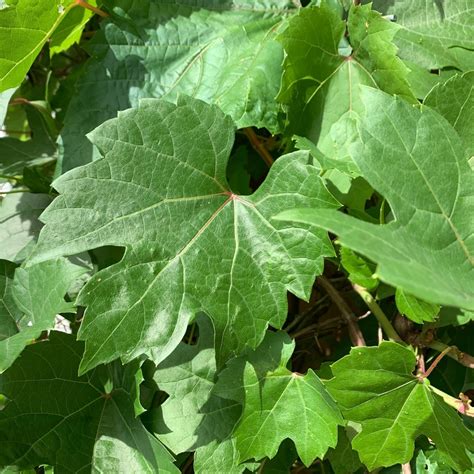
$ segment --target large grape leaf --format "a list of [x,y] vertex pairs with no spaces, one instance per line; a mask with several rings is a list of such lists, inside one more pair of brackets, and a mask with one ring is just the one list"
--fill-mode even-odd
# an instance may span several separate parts
[[361,424],[361,430],[352,441],[352,445],[358,452],[361,460],[369,470],[379,467],[409,462],[413,455],[415,439],[421,435],[428,436],[446,457],[452,467],[461,473],[472,464],[465,450],[474,448],[474,438],[463,424],[456,411],[450,407],[436,394],[430,388],[429,381],[417,379],[413,374],[416,364],[416,357],[411,350],[396,343],[384,341],[377,347],[353,348],[350,354],[331,365],[334,378],[327,382],[328,389],[341,408],[345,419]]
[[392,15],[397,24],[403,27],[397,35],[396,42],[400,49],[400,57],[430,69],[434,69],[449,66],[462,67],[457,57],[453,52],[453,47],[460,47],[472,50],[474,46],[474,5],[472,0],[448,0],[444,1],[426,0],[373,0],[373,8],[381,12],[385,15]]
[[38,218],[41,213],[51,203],[51,197],[45,194],[21,193],[12,193],[0,199],[0,259],[15,261],[21,261],[29,254],[42,226]]
[[70,104],[62,137],[64,147],[62,169],[68,170],[91,161],[97,154],[85,137],[87,133],[121,110],[137,105],[140,98],[165,96],[173,100],[182,93],[219,105],[241,127],[251,126],[266,127],[274,131],[278,128],[277,117],[278,107],[274,100],[280,84],[283,50],[275,37],[284,18],[296,9],[292,0],[230,0],[218,3],[212,0],[165,2],[144,1],[139,3],[122,0],[105,2],[113,13],[112,18],[102,23],[102,28],[88,48],[93,57],[88,64],[86,72],[77,82],[77,93]]
[[75,472],[133,472],[154,473],[158,472],[178,473],[170,455],[157,439],[148,433],[135,415],[134,404],[137,397],[139,362],[123,367],[118,364],[99,367],[86,376],[78,377],[77,372],[83,349],[83,344],[75,341],[73,336],[60,333],[52,332],[49,341],[37,343],[28,347],[10,369],[0,376],[0,391],[10,400],[0,414],[0,466],[11,465],[30,468],[45,463],[54,465],[56,473]]
[[295,207],[334,208],[338,205],[328,192],[306,152],[297,152],[278,159],[261,187],[252,196],[237,196],[229,189],[225,177],[227,160],[233,143],[234,129],[232,122],[217,107],[183,96],[176,105],[161,100],[151,99],[103,124],[90,136],[105,157],[64,175],[53,184],[60,194],[42,216],[46,225],[39,240],[35,260],[46,260],[60,255],[73,254],[104,245],[126,246],[125,256],[122,261],[96,274],[80,293],[78,303],[88,307],[80,331],[80,338],[87,341],[85,357],[81,367],[83,371],[120,356],[127,361],[149,351],[156,362],[162,360],[179,344],[190,318],[200,309],[209,314],[216,329],[216,350],[220,360],[248,345],[255,347],[262,339],[268,324],[280,328],[287,315],[287,290],[307,299],[316,274],[322,270],[323,256],[331,255],[333,251],[326,234],[308,226],[274,225],[268,219],[279,211]]
[[319,225],[337,234],[342,244],[370,258],[378,264],[377,275],[383,280],[429,302],[474,309],[474,232],[473,209],[474,175],[467,162],[465,150],[458,136],[447,121],[427,107],[420,110],[399,99],[367,87],[361,95],[367,111],[358,124],[359,137],[350,149],[352,157],[369,183],[387,199],[396,219],[385,225],[370,224],[341,213],[306,209],[287,212],[278,218]]
[[40,336],[41,332],[50,329],[54,326],[55,315],[60,312],[73,312],[73,304],[65,302],[64,297],[71,284],[81,275],[86,272],[86,268],[76,265],[65,259],[61,258],[44,262],[25,268],[17,268],[12,283],[12,263],[0,260],[1,279],[5,282],[3,299],[5,311],[0,310],[0,328],[9,328],[0,335],[0,373],[5,371],[15,360],[27,344]]
[[321,151],[329,156],[337,156],[347,137],[348,132],[344,122],[339,122],[344,115],[360,111],[363,106],[359,97],[360,84],[379,87],[388,92],[399,94],[410,100],[414,100],[407,81],[408,70],[396,55],[397,50],[392,40],[398,30],[396,25],[382,18],[380,14],[371,10],[369,5],[352,7],[347,22],[347,27],[352,48],[350,56],[342,56],[339,51],[339,45],[346,31],[345,23],[331,7],[324,3],[320,6],[302,9],[288,21],[288,27],[277,37],[282,43],[286,54],[281,88],[278,99],[288,107],[288,132],[304,135],[318,145]]
[[443,84],[440,84],[433,88],[425,99],[424,104],[433,108],[447,119],[455,129],[463,140],[469,157],[474,156],[474,135],[473,131],[474,115],[474,70],[461,75],[455,75]]
[[[69,12],[77,4],[72,0],[7,0],[5,5],[0,10],[0,92],[18,86],[23,80],[30,67],[43,46],[59,26],[63,20],[67,17]],[[62,34],[67,36],[77,25],[69,24],[62,28]]]

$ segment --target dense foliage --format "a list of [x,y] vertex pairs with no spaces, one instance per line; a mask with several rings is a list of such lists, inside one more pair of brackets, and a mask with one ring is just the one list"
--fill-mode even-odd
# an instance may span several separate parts
[[473,395],[474,243],[474,3],[470,0],[376,0],[372,3],[347,0],[90,0],[7,0],[0,3],[0,403],[0,472],[205,473],[474,473]]

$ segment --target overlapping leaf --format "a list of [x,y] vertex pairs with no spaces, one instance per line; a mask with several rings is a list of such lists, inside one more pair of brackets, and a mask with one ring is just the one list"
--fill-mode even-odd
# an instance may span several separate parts
[[397,35],[396,40],[402,57],[428,69],[434,69],[449,66],[462,67],[463,65],[453,51],[453,47],[460,47],[472,50],[474,46],[474,6],[471,0],[440,1],[424,0],[374,0],[372,7],[386,15],[393,15],[394,21],[403,27]]
[[[0,9],[0,92],[18,86],[23,80],[30,67],[43,46],[67,16],[68,12],[76,5],[72,0],[7,0],[5,7]],[[68,37],[77,25],[73,23],[63,26],[62,36]]]
[[418,109],[398,99],[373,89],[366,88],[362,95],[366,110],[364,118],[358,123],[359,137],[350,149],[352,157],[369,183],[387,199],[396,219],[385,225],[374,225],[339,213],[316,210],[293,210],[279,217],[321,226],[337,234],[341,243],[377,262],[377,277],[426,301],[474,310],[474,222],[472,218],[474,210],[474,175],[467,162],[465,150],[458,136],[446,120],[428,108]]
[[332,8],[323,3],[320,7],[304,8],[288,21],[288,26],[279,38],[285,49],[285,58],[282,85],[278,99],[288,107],[288,128],[290,132],[302,135],[316,143],[322,152],[331,157],[343,154],[344,144],[350,132],[347,123],[340,118],[355,112],[359,112],[362,108],[359,92],[361,84],[379,87],[390,93],[397,93],[413,101],[413,95],[410,90],[406,77],[409,71],[396,55],[397,50],[392,41],[398,29],[396,25],[382,18],[379,13],[370,10],[370,6],[354,7],[350,10],[347,26],[352,49],[350,56],[340,55],[339,46],[345,31],[345,24]]
[[106,245],[125,246],[127,251],[121,262],[96,274],[81,292],[78,303],[88,307],[79,336],[87,342],[82,371],[118,357],[128,360],[148,351],[156,361],[162,360],[177,346],[183,335],[190,317],[200,309],[209,314],[216,329],[216,348],[219,360],[247,346],[256,346],[262,339],[268,323],[279,328],[285,320],[287,309],[286,290],[307,299],[316,273],[322,270],[323,256],[333,254],[326,234],[309,227],[270,223],[270,217],[281,210],[304,206],[316,208],[336,208],[337,204],[327,191],[305,152],[298,152],[278,159],[261,187],[252,196],[236,196],[228,187],[225,180],[226,164],[233,141],[234,129],[231,120],[216,107],[194,99],[182,97],[177,106],[161,100],[143,101],[139,108],[124,112],[95,131],[91,136],[105,158],[65,174],[53,184],[61,194],[41,217],[47,224],[42,233],[35,258],[43,260]]
[[23,261],[29,254],[42,226],[38,218],[43,211],[51,202],[51,197],[44,194],[20,193],[13,193],[0,199],[0,259],[15,261]]
[[137,382],[136,375],[140,365],[136,363],[129,366],[99,367],[86,376],[78,377],[77,372],[83,349],[83,345],[74,341],[73,336],[60,333],[51,333],[49,341],[38,343],[28,347],[10,369],[0,376],[0,390],[10,401],[0,413],[0,466],[11,465],[29,468],[45,463],[53,465],[57,473],[86,471],[99,472],[141,472],[148,473],[165,472],[176,473],[180,471],[172,464],[172,458],[162,445],[147,432],[135,415],[134,405],[137,394]]
[[474,115],[474,71],[460,75],[456,75],[443,84],[436,86],[425,99],[424,104],[433,108],[447,119],[458,133],[463,140],[467,149],[468,157],[474,156],[474,135],[473,131]]
[[73,305],[65,302],[64,297],[72,282],[87,270],[62,258],[45,262],[26,268],[16,268],[15,277],[12,282],[12,263],[5,261],[0,261],[0,269],[3,285],[3,304],[4,310],[0,310],[0,327],[5,329],[0,336],[0,373],[5,371],[14,361],[28,343],[40,336],[41,332],[50,329],[54,326],[55,315],[60,312],[73,311]]
[[289,0],[231,0],[218,3],[211,0],[200,0],[196,2],[155,2],[147,0],[138,4],[124,0],[105,2],[115,14],[107,21],[89,48],[94,57],[89,63],[85,74],[77,83],[78,91],[69,108],[62,137],[64,148],[62,170],[68,170],[92,161],[94,153],[91,145],[85,138],[85,134],[121,110],[137,105],[140,98],[165,96],[173,100],[182,93],[219,105],[241,127],[253,125],[276,130],[278,106],[274,100],[280,83],[283,52],[280,44],[274,39],[283,20],[296,6]]
[[412,374],[416,364],[415,354],[409,349],[392,342],[383,342],[379,347],[361,348],[353,348],[349,355],[331,365],[334,376],[327,384],[328,389],[340,406],[346,419],[361,424],[361,430],[352,441],[352,445],[358,452],[361,460],[369,470],[379,467],[408,462],[413,456],[415,439],[421,435],[427,436],[433,441],[452,467],[461,472],[471,467],[471,462],[465,451],[474,449],[474,439],[471,434],[464,426],[456,411],[431,390],[428,381],[421,381]]

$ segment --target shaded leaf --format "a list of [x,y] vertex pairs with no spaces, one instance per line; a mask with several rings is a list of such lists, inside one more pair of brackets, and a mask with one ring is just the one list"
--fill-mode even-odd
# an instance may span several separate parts
[[12,193],[0,199],[0,241],[2,244],[0,247],[0,258],[3,259],[17,262],[25,259],[30,252],[42,226],[38,218],[51,201],[51,197],[44,194],[18,193]]
[[[6,370],[20,354],[26,345],[40,336],[43,331],[53,328],[56,314],[62,312],[73,311],[73,305],[65,302],[64,297],[72,282],[86,272],[85,268],[74,264],[64,259],[50,260],[27,268],[16,268],[13,282],[5,287],[4,305],[7,304],[9,309],[8,314],[0,313],[0,327],[10,326],[8,332],[0,341],[0,373]],[[10,262],[2,261],[3,265],[3,278],[11,279],[11,267]]]
[[77,81],[77,93],[69,107],[62,136],[64,148],[62,166],[63,172],[89,162],[98,155],[84,136],[107,119],[115,116],[118,110],[138,105],[139,99],[146,97],[165,97],[175,101],[179,94],[187,94],[210,103],[215,103],[241,127],[251,126],[266,127],[273,131],[278,129],[277,114],[279,107],[274,101],[280,82],[283,51],[280,44],[274,39],[284,18],[296,8],[292,0],[260,0],[256,1],[236,0],[217,3],[212,0],[201,0],[194,2],[153,2],[148,0],[139,4],[122,0],[107,3],[114,12],[113,17],[102,24],[102,29],[88,47],[93,56],[84,75]]
[[57,473],[86,471],[99,472],[136,472],[153,473],[160,472],[179,473],[178,469],[173,465],[171,456],[159,442],[147,432],[134,412],[134,400],[137,396],[135,375],[139,367],[138,363],[123,367],[117,366],[97,368],[86,377],[77,377],[77,371],[83,348],[82,344],[75,342],[73,336],[52,332],[49,341],[35,344],[28,347],[10,369],[0,376],[0,391],[6,395],[10,401],[0,413],[0,465],[15,465],[21,468],[32,467],[45,463],[53,465]]
[[440,310],[440,306],[426,302],[407,293],[399,287],[396,291],[395,298],[397,307],[400,313],[404,315],[416,323],[421,324],[426,321],[429,322],[434,322]]

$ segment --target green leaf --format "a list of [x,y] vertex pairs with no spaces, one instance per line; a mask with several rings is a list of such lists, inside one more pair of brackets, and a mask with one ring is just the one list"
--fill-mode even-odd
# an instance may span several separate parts
[[0,247],[0,259],[3,259],[17,262],[25,259],[31,250],[42,226],[38,218],[51,201],[51,197],[44,194],[18,193],[12,193],[0,199],[0,241],[2,244]]
[[358,454],[352,449],[351,442],[348,435],[348,427],[345,428],[339,427],[338,436],[338,443],[336,447],[328,451],[326,458],[328,459],[335,474],[351,474],[359,470],[362,466]]
[[340,247],[340,260],[343,267],[348,273],[348,277],[352,282],[371,290],[377,288],[379,282],[374,276],[375,270],[375,266],[346,247]]
[[[51,133],[46,115],[39,108],[30,104],[26,106],[26,111],[32,135],[30,139],[25,141],[15,138],[7,136],[0,139],[0,174],[7,175],[21,175],[26,166],[38,165],[50,162],[56,158],[57,149],[55,139]],[[49,117],[50,122],[52,117]]]
[[46,42],[67,15],[67,12],[76,4],[71,0],[8,0],[4,8],[0,9],[0,92],[18,86],[23,80],[30,67]]
[[450,474],[453,472],[451,468],[447,465],[446,465],[437,449],[433,449],[426,452],[426,453],[422,450],[419,451],[415,461],[416,463],[416,474]]
[[13,88],[0,92],[0,128],[3,128],[4,121],[6,116],[9,102],[12,96],[15,92],[17,88]]
[[472,125],[474,121],[474,71],[460,75],[455,75],[443,84],[440,84],[433,88],[423,103],[433,108],[447,119],[463,140],[469,157],[474,156],[474,133],[472,133]]
[[[8,324],[10,328],[6,336],[0,339],[0,373],[5,371],[19,355],[27,344],[40,336],[41,332],[53,328],[56,314],[62,312],[72,312],[74,306],[65,302],[64,297],[71,284],[80,276],[88,270],[63,258],[44,262],[27,268],[16,268],[13,284],[7,284],[5,298],[8,303],[8,307],[12,308],[11,302],[12,298],[16,303],[16,307],[7,315],[0,313],[0,328]],[[4,278],[10,278],[11,272],[10,262],[1,261],[3,264]]]
[[334,10],[322,3],[320,7],[304,8],[288,21],[288,27],[278,38],[282,43],[286,53],[281,89],[278,98],[288,109],[288,132],[303,135],[316,143],[322,153],[332,158],[345,157],[344,144],[348,135],[346,118],[361,110],[362,106],[359,96],[359,88],[361,84],[379,87],[390,93],[401,94],[410,100],[414,100],[406,78],[408,70],[396,55],[396,48],[392,43],[392,39],[398,29],[396,25],[385,20],[376,12],[370,10],[370,6],[351,7],[347,26],[353,51],[349,57],[340,56],[338,47],[344,35],[345,25]]
[[294,442],[299,456],[305,465],[309,466],[317,457],[322,458],[330,447],[335,447],[337,443],[337,426],[343,423],[338,408],[315,373],[311,369],[305,376],[290,371],[285,366],[291,353],[285,352],[279,368],[266,373],[262,380],[253,364],[247,362],[244,371],[245,402],[242,417],[233,435],[236,440],[236,446],[241,461],[249,459],[261,460],[265,457],[272,458],[276,455],[281,442],[288,438]]
[[45,463],[55,466],[55,472],[127,472],[154,473],[158,472],[179,473],[178,469],[173,465],[171,456],[155,438],[147,432],[134,412],[134,401],[137,395],[135,374],[139,368],[138,363],[123,367],[117,365],[97,368],[86,377],[78,377],[77,372],[83,349],[82,344],[75,342],[73,336],[52,332],[48,342],[42,342],[29,346],[11,368],[0,377],[0,392],[5,394],[10,401],[0,413],[0,465],[15,465],[21,468],[29,468]]
[[[49,46],[51,56],[52,55],[59,53],[68,49],[75,43],[79,42],[85,25],[94,14],[91,10],[84,8],[72,8],[66,12],[57,28],[53,32],[51,36]],[[88,0],[87,3],[93,6],[97,6],[96,0]]]
[[424,321],[430,322],[434,322],[440,310],[440,306],[426,302],[407,293],[403,289],[397,288],[395,296],[397,308],[398,308],[399,312],[418,324],[423,324]]
[[362,96],[366,109],[365,117],[359,121],[359,140],[351,146],[352,157],[369,183],[387,199],[396,220],[384,225],[375,225],[335,212],[305,209],[286,212],[277,218],[321,226],[337,234],[342,244],[378,263],[376,275],[388,283],[429,302],[474,309],[473,226],[473,173],[466,160],[464,149],[458,136],[445,120],[429,108],[418,109],[398,99],[373,89],[365,88]]
[[157,367],[154,377],[159,389],[169,394],[169,398],[164,402],[153,416],[156,420],[153,426],[153,431],[158,437],[170,450],[176,454],[187,451],[191,451],[208,444],[215,440],[222,442],[230,435],[241,414],[241,406],[238,402],[221,398],[211,393],[214,387],[216,375],[215,351],[213,345],[213,330],[211,322],[202,316],[198,318],[200,338],[197,345],[192,346],[181,343],[171,355]]
[[106,120],[116,115],[117,111],[138,105],[139,99],[146,97],[163,97],[175,101],[179,94],[186,94],[217,105],[234,119],[238,127],[256,126],[278,131],[277,115],[279,108],[274,100],[280,84],[283,50],[275,37],[283,21],[296,8],[292,0],[233,0],[221,5],[212,0],[201,0],[194,2],[145,2],[137,4],[122,0],[108,3],[114,12],[113,18],[102,23],[102,29],[88,47],[93,56],[84,75],[77,83],[77,93],[69,107],[62,136],[64,147],[62,166],[63,172],[89,162],[98,155],[84,135]]
[[259,345],[268,324],[280,328],[287,315],[287,290],[307,300],[316,274],[322,272],[323,256],[332,255],[333,251],[326,234],[308,227],[270,223],[270,217],[281,210],[302,206],[336,208],[337,204],[327,191],[305,152],[298,152],[278,159],[261,187],[252,196],[238,196],[230,192],[225,179],[226,165],[233,141],[234,130],[231,122],[217,107],[183,96],[177,105],[158,100],[142,101],[139,108],[126,111],[97,129],[91,136],[105,158],[65,174],[53,184],[61,194],[41,217],[46,224],[37,248],[36,261],[84,251],[106,245],[126,246],[125,255],[121,262],[96,274],[83,289],[77,303],[88,307],[79,334],[87,342],[82,371],[118,357],[128,361],[148,351],[157,363],[172,352],[183,336],[190,318],[201,309],[210,315],[216,329],[217,356],[221,361],[246,347]]
[[[361,424],[361,431],[353,439],[352,446],[359,454],[361,460],[369,470],[384,466],[409,462],[413,455],[415,439],[421,435],[428,436],[443,454],[451,466],[461,472],[472,465],[465,449],[474,449],[474,439],[462,422],[455,410],[447,406],[443,400],[431,390],[428,380],[420,380],[412,374],[416,364],[416,358],[411,350],[396,343],[383,341],[379,347],[353,348],[350,354],[331,365],[334,378],[327,382],[328,389],[341,408],[345,419]],[[449,433],[457,433],[450,437]]]
[[401,57],[423,66],[427,69],[435,69],[450,66],[456,66],[460,65],[451,49],[454,45],[469,49],[474,49],[474,6],[471,0],[460,0],[439,2],[428,0],[374,0],[373,5],[374,9],[382,12],[386,15],[394,15],[397,24],[403,27],[397,35],[396,42],[400,50]]
[[[0,346],[2,341],[17,333],[18,329],[16,323],[21,317],[21,312],[17,306],[13,297],[13,281],[16,265],[12,262],[4,260],[0,260]],[[0,365],[2,362],[0,359]]]

